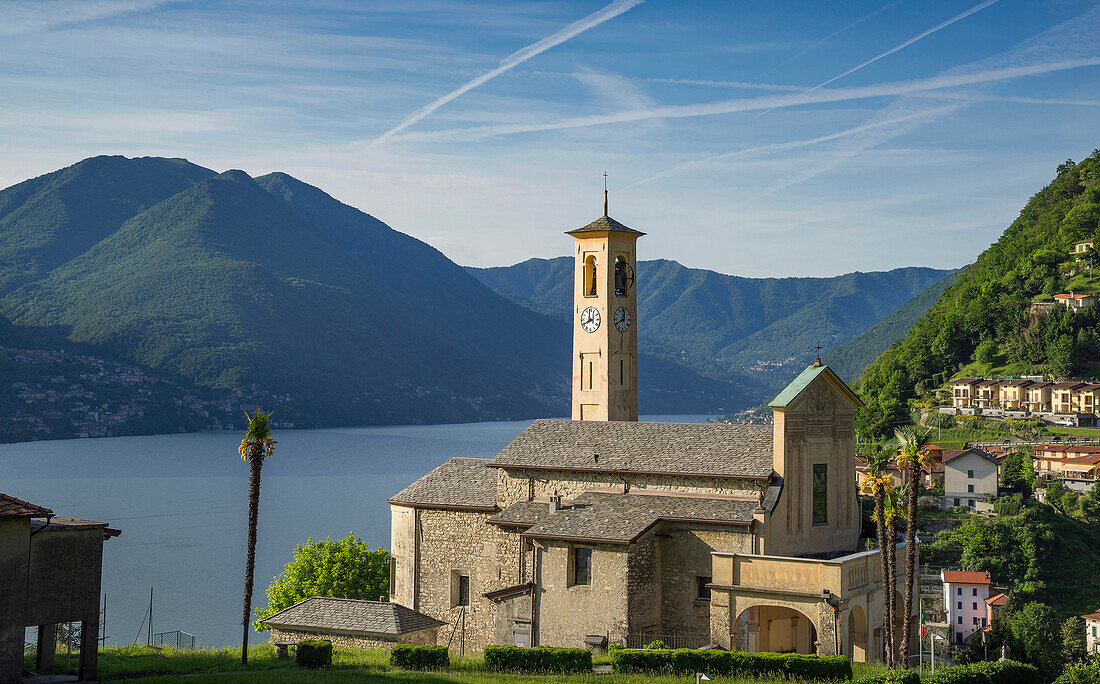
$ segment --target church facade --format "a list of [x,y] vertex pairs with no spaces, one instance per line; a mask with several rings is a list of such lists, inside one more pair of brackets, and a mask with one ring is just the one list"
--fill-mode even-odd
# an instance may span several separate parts
[[[492,459],[452,458],[391,498],[391,600],[444,622],[438,640],[464,650],[499,644],[579,647],[621,642],[635,648],[658,638],[671,646],[849,655],[858,661],[877,659],[882,651],[882,583],[878,550],[859,552],[861,519],[856,487],[853,416],[860,400],[827,366],[814,362],[771,402],[775,425],[638,423],[636,241],[642,234],[608,217],[604,216],[574,232],[575,284],[572,420],[537,420]],[[893,549],[902,561],[903,543]]]

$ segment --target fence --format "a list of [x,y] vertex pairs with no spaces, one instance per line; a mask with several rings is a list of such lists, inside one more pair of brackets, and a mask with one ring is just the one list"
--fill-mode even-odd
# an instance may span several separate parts
[[165,646],[181,650],[194,650],[196,637],[188,633],[176,630],[168,632],[156,633],[153,636],[153,646]]
[[641,633],[643,634],[626,634],[624,640],[626,647],[633,649],[643,648],[648,644],[654,641],[661,641],[666,647],[674,649],[696,649],[707,645],[711,642],[709,636],[700,636],[675,634]]

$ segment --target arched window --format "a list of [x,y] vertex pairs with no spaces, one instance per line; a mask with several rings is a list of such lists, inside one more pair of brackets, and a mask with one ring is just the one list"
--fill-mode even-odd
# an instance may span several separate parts
[[617,256],[615,260],[614,269],[615,282],[614,287],[616,296],[625,296],[632,286],[634,282],[634,272],[629,263],[623,256]]
[[596,258],[593,254],[586,258],[584,266],[584,290],[585,296],[597,296],[597,267]]

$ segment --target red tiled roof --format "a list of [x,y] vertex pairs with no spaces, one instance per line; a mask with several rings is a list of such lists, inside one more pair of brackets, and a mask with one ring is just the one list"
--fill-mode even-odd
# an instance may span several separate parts
[[999,593],[989,598],[984,601],[990,606],[997,607],[1004,606],[1007,602],[1008,598],[1006,594],[1003,593]]
[[962,450],[946,450],[944,453],[943,463],[947,463],[961,456],[969,453],[973,453],[987,460],[996,461],[995,457],[988,453],[978,448],[969,448]]
[[1054,295],[1054,299],[1075,300],[1082,300],[1093,296],[1089,294],[1062,293]]
[[47,516],[53,515],[53,511],[43,507],[0,493],[0,518],[23,518]]
[[987,584],[991,583],[990,573],[987,571],[979,572],[942,570],[942,581],[952,583],[977,584]]
[[1083,615],[1082,617],[1087,620],[1095,620],[1100,621],[1100,612],[1096,612],[1089,614]]

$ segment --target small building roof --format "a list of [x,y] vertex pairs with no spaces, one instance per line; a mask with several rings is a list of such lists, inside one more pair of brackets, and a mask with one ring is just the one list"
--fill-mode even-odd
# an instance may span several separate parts
[[998,386],[1002,381],[997,380],[993,379],[982,379],[976,384],[980,387],[989,387]]
[[1063,382],[1059,382],[1052,385],[1052,389],[1078,389],[1086,383],[1079,381],[1065,381]]
[[977,572],[969,571],[942,570],[941,575],[942,581],[946,583],[977,584],[991,584],[990,572],[986,571]]
[[268,626],[286,629],[301,629],[311,631],[330,631],[353,634],[394,636],[444,626],[444,622],[392,602],[372,601],[325,597],[311,597],[300,602],[263,620]]
[[986,604],[992,607],[1002,607],[1008,602],[1008,596],[1002,592],[994,595],[986,599]]
[[1090,238],[1083,240],[1077,241],[1073,244],[1075,245],[1086,244],[1091,244],[1094,242],[1094,238]]
[[944,450],[943,464],[947,464],[956,459],[969,454],[974,454],[996,464],[998,461],[994,456],[979,448],[973,447],[961,450]]
[[1034,381],[1022,378],[1012,378],[1000,382],[1000,386],[1005,387],[1026,387],[1031,385]]
[[1096,612],[1088,614],[1082,616],[1083,619],[1091,621],[1100,621],[1100,612]]
[[863,402],[859,398],[828,366],[821,363],[820,358],[804,370],[768,404],[770,408],[786,408],[816,379],[820,376],[832,377],[834,386],[851,401],[854,406],[862,406]]
[[970,385],[979,382],[981,378],[968,378],[959,378],[951,380],[949,384],[956,385]]
[[604,215],[583,227],[569,231],[566,234],[574,235],[597,232],[623,232],[633,234],[640,236],[645,235],[645,233],[628,227],[614,219]]
[[419,508],[476,510],[490,512],[499,510],[496,504],[496,471],[487,467],[488,459],[457,457],[450,459],[426,474],[389,499],[388,503]]
[[611,494],[588,492],[577,497],[571,505],[544,517],[524,533],[525,537],[599,543],[631,544],[661,521],[733,525],[749,525],[753,520],[753,512],[757,507],[757,501],[640,494]]
[[772,475],[773,427],[764,425],[740,425],[721,423],[688,424],[617,421],[584,421],[537,419],[488,463],[491,467],[630,474],[653,474],[765,480]]
[[1083,300],[1088,299],[1094,296],[1090,294],[1070,293],[1061,293],[1053,295],[1055,299],[1064,300]]
[[1035,389],[1041,389],[1050,387],[1056,383],[1049,381],[1033,381],[1033,384],[1029,386],[1028,390]]
[[49,516],[53,516],[53,511],[47,508],[33,504],[23,500],[7,495],[0,493],[0,518],[28,518]]

